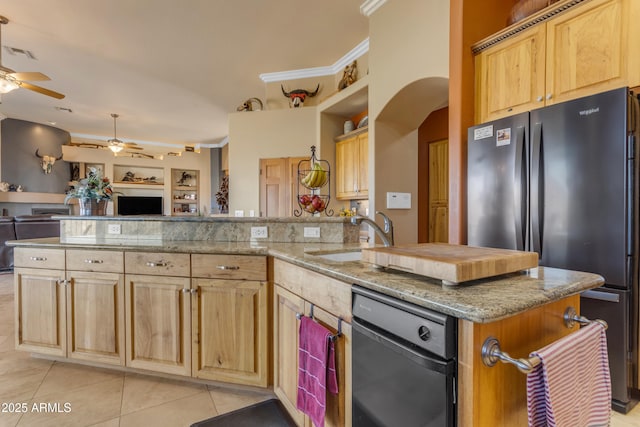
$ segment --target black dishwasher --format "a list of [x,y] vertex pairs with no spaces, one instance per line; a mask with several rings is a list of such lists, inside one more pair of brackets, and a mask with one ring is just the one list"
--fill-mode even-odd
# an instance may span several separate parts
[[354,427],[401,427],[456,426],[457,338],[457,322],[455,318],[357,286],[353,286],[353,319],[352,323],[353,339],[352,355],[353,415],[352,423]]

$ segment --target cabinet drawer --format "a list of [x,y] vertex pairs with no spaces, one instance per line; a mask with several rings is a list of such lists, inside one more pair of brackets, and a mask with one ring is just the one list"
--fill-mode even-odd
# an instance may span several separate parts
[[189,254],[174,253],[134,252],[125,252],[125,269],[127,274],[159,275],[164,276],[172,276],[189,277],[190,271],[190,259]]
[[66,254],[67,270],[97,272],[105,272],[122,273],[124,264],[123,261],[123,252],[117,251],[83,250],[67,250]]
[[45,268],[48,269],[65,269],[65,251],[61,249],[22,248],[16,247],[14,251],[14,263],[15,267]]
[[244,280],[267,280],[267,259],[265,256],[245,255],[222,255],[200,254],[192,254],[192,276],[203,278],[220,278]]
[[351,322],[351,284],[340,281],[313,271],[302,268],[278,259],[274,259],[274,281],[276,285],[280,286],[325,310],[329,313],[337,317],[342,317],[346,322]]

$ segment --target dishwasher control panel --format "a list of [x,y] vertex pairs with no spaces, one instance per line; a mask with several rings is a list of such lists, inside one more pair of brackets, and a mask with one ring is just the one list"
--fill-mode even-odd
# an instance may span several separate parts
[[447,359],[455,356],[456,324],[455,318],[400,300],[362,288],[353,286],[353,306],[352,313],[354,318],[360,319],[374,326],[387,333],[391,334],[425,350]]

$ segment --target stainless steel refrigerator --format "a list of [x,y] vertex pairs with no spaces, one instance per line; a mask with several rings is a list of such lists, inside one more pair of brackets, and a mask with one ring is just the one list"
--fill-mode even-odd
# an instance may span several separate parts
[[639,176],[638,127],[639,117],[638,100],[626,87],[550,106],[472,127],[468,133],[467,225],[469,245],[536,251],[540,255],[539,265],[597,273],[605,278],[606,286],[581,294],[581,314],[587,317],[605,319],[609,325],[607,332],[614,409],[625,413],[636,403],[632,396],[637,388],[638,324],[638,198]]

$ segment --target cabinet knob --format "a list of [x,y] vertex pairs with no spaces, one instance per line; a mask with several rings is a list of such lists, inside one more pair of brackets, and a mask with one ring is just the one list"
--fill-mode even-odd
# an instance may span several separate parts
[[185,293],[190,293],[191,291],[190,289],[186,288],[185,288],[181,290],[181,292],[187,294]]
[[536,98],[537,102],[541,102],[543,99],[543,97],[541,96],[539,96]]
[[190,289],[190,293],[192,294],[196,294],[198,293],[198,289],[196,288],[192,288],[194,289]]
[[546,99],[548,100],[552,99],[552,94],[550,93],[546,95]]
[[158,261],[160,262],[148,262],[145,264],[149,267],[164,267],[168,265],[167,262],[163,261]]
[[241,268],[238,266],[231,266],[219,265],[215,267],[220,270],[238,270]]
[[85,259],[84,262],[90,264],[102,264],[103,262],[103,260],[97,259]]
[[31,255],[30,260],[35,261],[45,261],[48,259],[45,257],[40,257],[32,256]]

